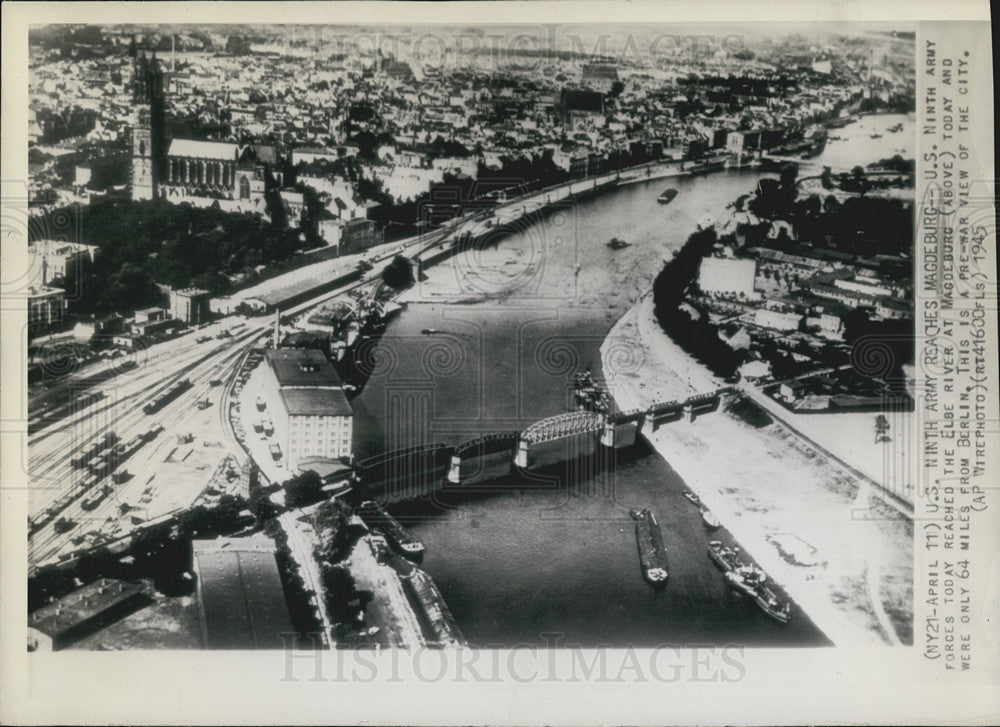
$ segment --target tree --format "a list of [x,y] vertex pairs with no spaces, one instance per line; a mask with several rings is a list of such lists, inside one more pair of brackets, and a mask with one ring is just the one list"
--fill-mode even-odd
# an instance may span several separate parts
[[322,495],[322,481],[317,472],[309,470],[285,482],[283,486],[285,490],[286,503],[288,507],[302,507],[316,502]]
[[882,413],[876,416],[875,425],[875,442],[877,443],[881,441],[886,442],[890,440],[887,434],[890,428],[887,418]]
[[385,284],[398,290],[407,287],[415,282],[412,267],[409,260],[398,254],[390,264],[383,270],[382,277]]
[[780,184],[784,187],[788,187],[794,185],[796,181],[798,172],[798,166],[794,164],[787,164],[781,169],[780,176]]
[[352,509],[343,501],[339,499],[334,499],[322,503],[314,512],[312,520],[319,543],[314,554],[320,560],[331,564],[340,561],[344,556],[351,542],[350,520],[353,515]]
[[225,52],[236,55],[244,55],[250,53],[250,41],[244,36],[236,34],[228,36]]

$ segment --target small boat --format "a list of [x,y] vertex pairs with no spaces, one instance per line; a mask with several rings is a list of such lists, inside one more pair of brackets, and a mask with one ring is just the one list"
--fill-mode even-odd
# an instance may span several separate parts
[[424,328],[426,329],[422,329],[421,333],[424,335],[433,335],[438,333],[437,329],[429,328]]
[[700,498],[694,493],[688,490],[683,491],[683,495],[693,504],[700,507],[701,503]]
[[882,134],[875,132],[877,133],[872,133],[869,138],[876,139],[882,138]]
[[614,250],[619,250],[629,246],[631,244],[616,237],[613,237],[607,244],[608,247]]
[[671,202],[678,195],[679,191],[674,188],[669,188],[663,192],[656,200],[661,204],[667,204]]
[[701,510],[701,516],[706,527],[710,530],[716,530],[721,526],[720,522],[708,508],[702,507]]

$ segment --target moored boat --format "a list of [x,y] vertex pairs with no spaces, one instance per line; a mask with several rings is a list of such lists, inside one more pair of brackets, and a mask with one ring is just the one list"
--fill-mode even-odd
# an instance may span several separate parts
[[730,586],[752,600],[766,615],[782,623],[787,623],[791,616],[791,605],[787,601],[782,602],[772,590],[768,587],[766,574],[754,565],[742,565],[724,573],[724,577]]
[[772,618],[782,623],[786,623],[790,620],[791,612],[791,606],[789,602],[781,602],[769,587],[762,585],[758,588],[753,600],[763,612]]
[[630,514],[636,521],[635,530],[641,565],[644,578],[655,587],[661,587],[665,585],[669,575],[667,558],[660,527],[653,512],[647,509],[631,510]]
[[726,572],[734,570],[744,565],[739,556],[740,550],[738,546],[731,547],[725,547],[721,541],[717,540],[713,540],[709,542],[708,554],[716,565]]
[[711,530],[716,530],[721,526],[720,522],[708,508],[702,506],[701,511],[701,516],[706,527]]
[[684,490],[683,494],[691,503],[697,506],[701,505],[700,499],[698,495],[688,490]]
[[369,500],[363,502],[357,510],[358,514],[368,527],[378,529],[384,533],[388,541],[406,556],[416,558],[423,554],[425,548],[423,544],[402,527],[400,523],[379,505],[373,501]]
[[678,195],[679,191],[674,188],[667,188],[656,200],[661,204],[666,204],[670,202]]
[[753,598],[756,596],[757,583],[761,580],[762,574],[757,568],[751,565],[744,564],[723,573],[724,577],[730,587],[748,597]]

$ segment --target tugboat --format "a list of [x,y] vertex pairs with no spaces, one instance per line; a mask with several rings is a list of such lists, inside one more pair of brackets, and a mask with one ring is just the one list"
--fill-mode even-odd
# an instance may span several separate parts
[[704,525],[710,530],[717,530],[721,525],[719,521],[709,509],[705,507],[701,507],[700,510]]
[[613,250],[618,250],[623,249],[629,246],[631,244],[616,237],[613,237],[606,245]]
[[657,201],[661,204],[667,204],[671,202],[678,195],[679,191],[674,188],[668,188],[658,197]]
[[635,530],[641,565],[644,578],[653,586],[657,588],[665,586],[668,576],[668,564],[661,531],[655,516],[649,509],[641,509],[629,511],[632,518],[636,520]]

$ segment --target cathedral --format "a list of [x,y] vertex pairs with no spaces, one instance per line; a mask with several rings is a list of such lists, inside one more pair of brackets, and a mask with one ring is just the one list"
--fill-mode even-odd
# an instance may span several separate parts
[[265,193],[282,187],[282,158],[277,146],[176,138],[169,138],[167,129],[164,73],[154,54],[150,59],[141,52],[133,57],[132,97],[134,108],[131,139],[132,153],[130,176],[130,191],[132,200],[164,199],[174,202],[188,202],[196,206],[217,206],[230,211],[263,211]]

